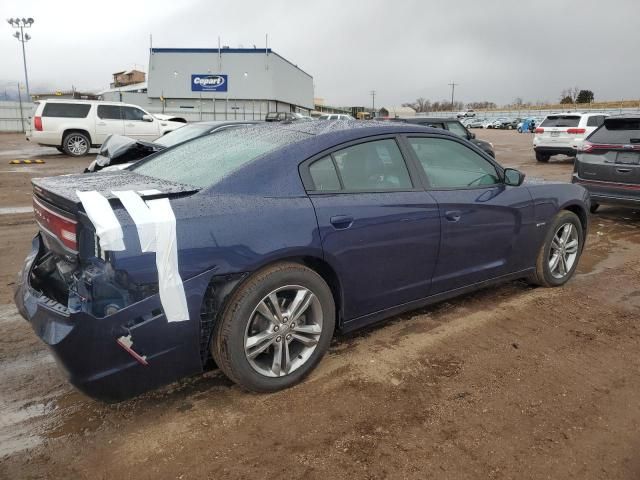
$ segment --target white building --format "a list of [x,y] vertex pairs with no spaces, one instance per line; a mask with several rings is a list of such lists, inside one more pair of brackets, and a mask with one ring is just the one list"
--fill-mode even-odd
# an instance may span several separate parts
[[192,121],[202,120],[263,119],[267,112],[292,111],[308,114],[313,108],[313,78],[297,66],[269,49],[223,48],[217,49],[165,48],[151,48],[147,82],[119,88],[112,88],[101,92],[102,99],[137,104],[152,112],[180,116]]

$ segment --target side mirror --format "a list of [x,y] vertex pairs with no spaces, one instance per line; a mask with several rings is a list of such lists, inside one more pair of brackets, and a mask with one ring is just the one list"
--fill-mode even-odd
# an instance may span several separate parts
[[148,114],[144,114],[142,117],[142,121],[149,122],[153,122],[154,120],[153,116]]
[[520,186],[523,182],[525,178],[525,174],[516,169],[510,168],[506,168],[504,171],[504,184],[512,186]]
[[468,132],[468,138],[471,140],[476,138],[476,134],[472,132]]

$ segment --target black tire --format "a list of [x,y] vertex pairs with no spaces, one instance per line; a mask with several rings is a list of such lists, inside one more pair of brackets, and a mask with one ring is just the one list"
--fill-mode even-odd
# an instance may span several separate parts
[[[211,341],[212,355],[216,363],[229,379],[248,390],[258,392],[272,392],[290,387],[299,382],[315,368],[328,349],[335,327],[335,303],[331,290],[322,277],[312,270],[302,265],[294,263],[279,263],[257,272],[242,284],[229,300],[222,316],[216,324]],[[257,371],[250,362],[245,352],[245,335],[257,307],[270,293],[279,288],[290,285],[301,286],[311,291],[317,299],[321,308],[322,328],[314,350],[306,360],[294,370],[281,376],[268,376]],[[286,324],[282,323],[283,344]],[[276,346],[265,349],[265,355]]]
[[[566,283],[573,275],[578,265],[584,244],[584,234],[582,225],[577,215],[569,211],[563,210],[557,214],[549,228],[536,260],[536,271],[530,276],[529,281],[536,285],[547,287],[557,287]],[[575,260],[565,275],[560,278],[552,274],[549,262],[551,254],[552,243],[559,229],[569,223],[573,225],[577,234],[577,238],[578,242]]]
[[594,214],[598,210],[600,206],[598,203],[594,203],[592,202],[590,206],[590,213]]
[[62,146],[64,153],[70,156],[77,157],[83,156],[89,153],[91,146],[90,140],[87,134],[82,132],[69,132],[64,137]]
[[61,153],[66,153],[64,149],[62,148],[64,147],[59,146],[58,147],[54,147]]
[[536,157],[536,160],[539,162],[548,163],[550,159],[550,155],[548,154],[544,154],[537,152],[535,153]]

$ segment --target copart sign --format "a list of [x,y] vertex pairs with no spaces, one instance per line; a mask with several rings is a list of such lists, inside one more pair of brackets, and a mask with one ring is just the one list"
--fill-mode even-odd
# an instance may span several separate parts
[[191,91],[216,92],[228,92],[228,84],[227,75],[219,74],[191,74]]

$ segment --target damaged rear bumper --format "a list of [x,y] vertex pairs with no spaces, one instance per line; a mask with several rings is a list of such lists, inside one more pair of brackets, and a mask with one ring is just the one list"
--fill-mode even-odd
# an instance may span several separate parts
[[39,234],[32,241],[32,249],[17,280],[14,299],[20,313],[31,325],[36,334],[49,346],[57,362],[65,372],[70,382],[87,395],[105,401],[119,401],[195,373],[201,372],[203,367],[200,348],[201,338],[200,312],[203,296],[213,275],[212,271],[205,272],[184,282],[187,299],[190,320],[181,322],[168,322],[163,312],[159,296],[155,294],[101,318],[86,312],[72,312],[65,306],[33,288],[30,284],[31,271],[43,248]]

